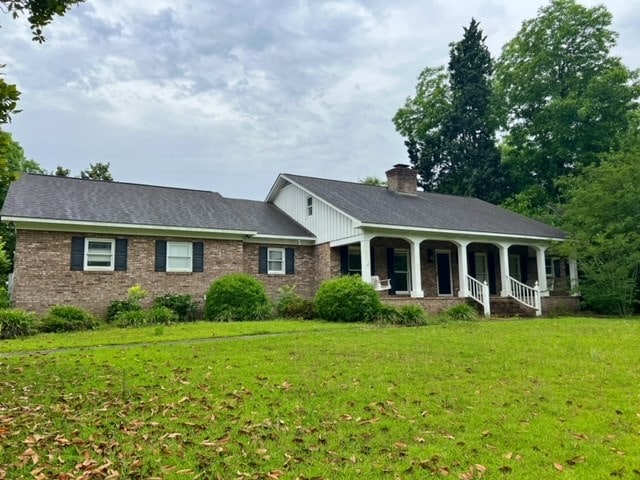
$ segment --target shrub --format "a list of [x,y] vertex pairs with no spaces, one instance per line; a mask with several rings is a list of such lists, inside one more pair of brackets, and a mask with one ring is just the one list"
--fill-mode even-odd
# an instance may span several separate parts
[[121,313],[141,311],[142,307],[137,303],[131,301],[127,299],[128,300],[115,300],[110,303],[107,310],[107,314],[106,318],[107,322],[111,322],[115,320]]
[[429,324],[429,318],[426,311],[422,307],[418,305],[404,305],[399,309],[401,320],[400,324],[406,326],[421,326]]
[[2,286],[0,286],[0,309],[3,309],[10,308],[10,301],[9,294],[6,287]]
[[374,320],[379,323],[407,326],[421,326],[429,324],[429,317],[423,308],[418,305],[405,305],[399,308],[383,304],[378,314]]
[[128,289],[128,296],[126,300],[113,300],[108,307],[106,320],[111,323],[121,312],[138,311],[143,310],[139,302],[148,295],[148,292],[139,285],[134,285]]
[[156,306],[151,309],[146,313],[147,319],[147,324],[167,324],[178,321],[179,317],[175,312],[168,307],[162,306]]
[[116,315],[112,322],[119,327],[138,327],[145,326],[149,323],[149,319],[147,313],[140,309],[136,310],[128,310],[122,311]]
[[183,322],[192,320],[195,318],[195,314],[197,310],[197,304],[191,295],[165,294],[167,295],[160,296],[154,299],[154,307],[167,307],[177,314],[177,321]]
[[28,336],[36,333],[38,318],[35,314],[19,309],[0,309],[0,339],[10,339]]
[[266,290],[263,284],[254,278],[246,274],[228,274],[213,282],[207,292],[204,313],[206,319],[220,321],[256,320],[268,319],[273,309],[266,294]]
[[316,313],[321,318],[328,321],[343,322],[369,322],[374,320],[380,311],[381,307],[381,301],[376,291],[370,284],[366,283],[358,276],[345,276],[325,281],[320,287],[315,298]]
[[93,315],[79,307],[68,305],[59,305],[51,308],[47,316],[43,321],[41,328],[42,332],[55,332],[78,331],[96,328],[97,322]]
[[285,286],[278,289],[278,300],[276,306],[276,312],[278,316],[286,318],[295,318],[310,319],[314,318],[314,302],[304,298],[295,292],[295,286]]
[[446,320],[459,321],[477,321],[479,317],[477,310],[472,306],[468,304],[460,304],[455,306],[451,307],[443,312],[442,315]]

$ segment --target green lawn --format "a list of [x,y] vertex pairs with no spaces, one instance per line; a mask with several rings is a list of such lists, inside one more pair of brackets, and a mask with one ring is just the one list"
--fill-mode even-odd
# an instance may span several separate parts
[[[243,479],[451,478],[456,479],[567,479],[640,478],[640,321],[570,318],[446,324],[419,328],[388,328],[303,322],[271,322],[236,324],[195,324],[175,336],[169,326],[158,336],[152,329],[135,342],[198,337],[185,332],[192,328],[209,341],[61,351],[51,354],[25,352],[27,341],[36,349],[44,348],[36,340],[0,342],[2,352],[23,351],[17,355],[0,357],[0,478]],[[93,332],[89,345],[113,343],[119,334],[126,343],[134,330]],[[67,344],[64,335],[47,336],[46,348],[78,344],[80,336]],[[238,335],[241,324],[254,336],[216,340],[228,334]],[[255,333],[285,331],[288,324],[299,332],[260,336]]]

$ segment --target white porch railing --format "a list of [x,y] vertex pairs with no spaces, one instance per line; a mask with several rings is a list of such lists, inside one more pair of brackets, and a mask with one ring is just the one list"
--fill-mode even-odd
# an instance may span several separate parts
[[467,290],[467,295],[475,300],[483,306],[484,310],[484,315],[489,318],[490,315],[490,300],[489,287],[486,281],[483,283],[472,277],[468,275],[466,276]]
[[509,286],[508,295],[517,301],[526,306],[534,309],[536,313],[536,316],[541,316],[541,308],[540,289],[537,280],[534,287],[530,287],[509,276],[508,275]]

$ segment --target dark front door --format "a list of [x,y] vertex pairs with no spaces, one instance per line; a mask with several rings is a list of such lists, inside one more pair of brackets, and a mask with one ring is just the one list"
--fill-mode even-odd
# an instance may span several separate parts
[[438,289],[438,295],[444,296],[448,296],[452,295],[451,261],[450,252],[438,251],[436,255]]

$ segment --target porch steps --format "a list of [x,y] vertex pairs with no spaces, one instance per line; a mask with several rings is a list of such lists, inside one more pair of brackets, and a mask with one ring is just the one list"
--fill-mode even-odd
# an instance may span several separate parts
[[[510,297],[490,297],[491,317],[535,317],[535,310],[531,308],[526,307]],[[483,308],[479,306],[481,310]]]

